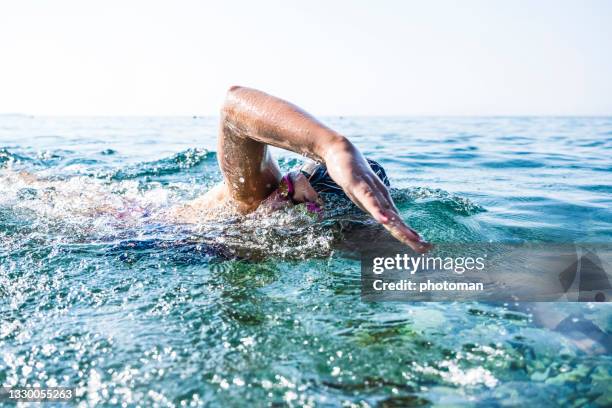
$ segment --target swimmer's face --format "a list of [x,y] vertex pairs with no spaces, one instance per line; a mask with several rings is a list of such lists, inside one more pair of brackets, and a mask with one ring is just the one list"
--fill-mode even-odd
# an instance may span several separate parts
[[309,202],[320,202],[320,199],[319,195],[313,188],[306,177],[300,172],[291,172],[291,178],[293,182],[294,188],[293,200],[298,203]]

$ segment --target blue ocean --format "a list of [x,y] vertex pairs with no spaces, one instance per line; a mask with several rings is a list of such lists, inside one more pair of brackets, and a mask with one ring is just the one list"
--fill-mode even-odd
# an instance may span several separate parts
[[[612,406],[612,356],[605,345],[612,337],[612,306],[608,303],[493,304],[477,302],[363,302],[360,295],[360,261],[342,248],[356,224],[378,228],[360,214],[340,209],[319,222],[289,208],[271,217],[229,217],[186,225],[166,218],[168,210],[198,197],[222,179],[215,155],[218,119],[203,117],[45,117],[0,115],[0,386],[74,386],[81,406],[283,406],[308,407],[535,406]],[[366,155],[385,166],[401,216],[426,239],[434,243],[612,243],[612,117],[328,117],[322,121],[351,139]],[[272,150],[284,171],[300,165],[300,156],[276,149]],[[582,336],[563,330],[562,321],[571,321],[591,334]]]

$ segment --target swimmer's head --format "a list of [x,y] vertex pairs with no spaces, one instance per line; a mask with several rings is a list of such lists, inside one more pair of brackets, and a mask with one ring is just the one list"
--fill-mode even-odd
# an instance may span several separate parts
[[293,192],[291,196],[292,201],[296,203],[310,203],[308,202],[316,203],[320,202],[320,198],[316,190],[312,187],[304,173],[300,171],[294,171],[289,174],[293,187]]
[[[325,165],[324,164],[306,163],[299,171],[308,182],[310,187],[318,194],[323,193],[331,194],[348,198],[342,189],[330,176]],[[374,173],[378,176],[385,186],[389,187],[390,183],[384,169],[380,164],[373,160],[367,159],[370,166]]]

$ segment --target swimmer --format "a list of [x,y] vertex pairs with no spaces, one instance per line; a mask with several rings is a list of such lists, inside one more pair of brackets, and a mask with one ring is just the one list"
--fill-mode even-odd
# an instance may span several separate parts
[[[432,247],[403,221],[388,191],[389,183],[384,171],[378,163],[366,159],[356,147],[344,136],[326,126],[298,107],[288,102],[254,89],[235,86],[229,89],[221,113],[218,147],[218,158],[224,181],[174,214],[186,222],[193,222],[198,213],[209,212],[230,207],[243,215],[257,210],[272,211],[287,205],[305,203],[309,211],[320,214],[323,202],[320,193],[338,194],[346,197],[381,224],[394,237],[421,254]],[[301,154],[315,161],[299,170],[282,176],[277,163],[269,151],[269,146],[274,146]]]

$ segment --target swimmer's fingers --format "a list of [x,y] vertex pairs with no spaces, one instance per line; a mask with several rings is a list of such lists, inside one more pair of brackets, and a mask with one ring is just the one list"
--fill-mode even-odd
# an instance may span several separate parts
[[396,215],[396,219],[388,223],[383,225],[391,234],[394,237],[401,242],[411,247],[415,251],[419,253],[424,253],[430,250],[433,246],[429,243],[421,239],[418,233],[408,226]]
[[390,196],[386,187],[378,178],[365,180],[357,186],[350,192],[349,196],[358,206],[371,215],[374,219],[380,223],[397,239],[419,253],[424,253],[433,247],[427,242],[422,240],[418,233],[406,225],[401,218]]
[[390,196],[386,187],[377,176],[373,175],[371,177],[367,177],[356,187],[354,192],[356,197],[353,201],[365,211],[371,214],[375,220],[384,225],[398,219],[398,212]]
[[371,180],[364,179],[351,189],[347,193],[351,200],[364,211],[368,213],[379,223],[384,224],[388,222],[389,220],[387,212],[390,208],[388,201],[384,197],[378,186]]

